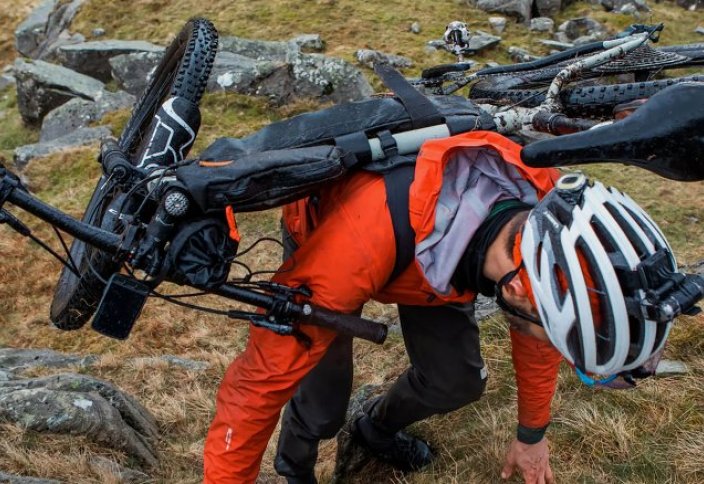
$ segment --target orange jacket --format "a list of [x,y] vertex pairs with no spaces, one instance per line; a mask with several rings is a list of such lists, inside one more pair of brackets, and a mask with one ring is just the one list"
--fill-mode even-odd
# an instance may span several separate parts
[[[285,206],[284,219],[288,229],[300,247],[273,279],[288,285],[306,284],[313,292],[312,303],[340,312],[354,312],[370,299],[410,305],[433,305],[474,300],[474,293],[457,294],[453,289],[447,296],[436,293],[424,277],[417,264],[411,264],[395,281],[386,285],[395,261],[395,242],[383,178],[376,174],[361,172],[344,178],[325,188],[316,207],[304,201]],[[217,411],[206,441],[205,456],[205,478],[207,482],[254,482],[264,450],[278,419],[281,407],[290,399],[301,379],[319,361],[334,338],[334,333],[317,327],[303,327],[314,343],[308,351],[291,337],[281,337],[262,329],[252,327],[247,348],[229,367],[218,394]],[[490,147],[498,151],[506,162],[514,165],[536,187],[541,197],[551,188],[556,175],[555,170],[526,168],[520,161],[520,147],[498,134],[489,132],[474,132],[425,143],[417,159],[414,180],[410,190],[409,206],[411,221],[418,243],[432,232],[437,202],[443,182],[444,165],[454,149]],[[520,423],[528,427],[543,427],[550,419],[549,405],[554,392],[560,356],[550,345],[514,332],[511,336],[518,387]]]

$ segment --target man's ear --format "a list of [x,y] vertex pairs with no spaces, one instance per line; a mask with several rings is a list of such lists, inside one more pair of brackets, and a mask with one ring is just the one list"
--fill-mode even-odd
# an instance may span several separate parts
[[521,281],[519,277],[513,277],[510,282],[504,285],[505,290],[507,295],[516,298],[527,298],[528,293],[526,289]]

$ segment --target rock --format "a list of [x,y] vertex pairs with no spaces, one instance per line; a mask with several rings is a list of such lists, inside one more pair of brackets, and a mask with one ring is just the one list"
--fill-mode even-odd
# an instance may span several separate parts
[[421,25],[418,21],[414,21],[410,26],[409,28],[410,32],[414,33],[415,34],[420,34],[422,31]]
[[434,50],[446,49],[445,48],[446,44],[445,44],[444,40],[431,40],[426,43],[427,48]]
[[0,472],[0,483],[7,484],[61,484],[61,481],[49,479],[34,478],[32,477],[19,476],[2,472]]
[[0,421],[19,423],[25,428],[38,432],[50,432],[56,434],[81,435],[100,444],[125,452],[132,458],[147,466],[154,466],[157,462],[155,443],[158,433],[155,421],[151,414],[134,399],[109,383],[88,376],[75,374],[64,374],[55,376],[0,382]]
[[541,57],[530,53],[525,49],[518,47],[514,46],[510,46],[507,50],[510,57],[513,61],[518,63],[529,62],[533,60],[539,59]]
[[25,123],[37,126],[48,112],[75,97],[93,100],[104,95],[104,84],[90,77],[77,73],[66,68],[42,61],[32,61],[16,60],[15,65],[15,73],[17,80],[18,108]]
[[212,72],[209,79],[207,89],[211,91],[226,91],[252,95],[256,94],[260,83],[277,71],[284,71],[283,76],[288,78],[288,65],[282,61],[277,62],[261,61],[230,52],[220,51],[216,56]]
[[25,167],[32,159],[49,155],[64,150],[92,144],[101,140],[101,139],[111,135],[111,131],[109,127],[103,126],[88,128],[89,127],[80,128],[68,134],[44,143],[40,143],[22,146],[15,149],[14,154],[14,160],[17,167],[21,169]]
[[109,59],[112,77],[117,83],[120,88],[133,95],[138,96],[143,92],[147,85],[149,78],[163,57],[163,53],[151,52],[140,52],[142,53],[125,54],[119,55]]
[[379,51],[366,49],[360,49],[355,52],[355,57],[357,58],[358,62],[371,68],[373,68],[374,63],[387,63],[396,68],[402,69],[411,67],[413,63],[411,59],[399,55],[383,53]]
[[646,0],[600,0],[600,5],[607,11],[626,14],[634,14],[637,12],[649,12],[651,9],[647,4]]
[[561,42],[545,39],[546,40],[541,40],[540,43],[549,47],[551,47],[557,50],[563,51],[571,48],[574,47],[574,43],[565,42]]
[[162,53],[164,48],[148,42],[141,41],[107,40],[101,41],[84,42],[77,44],[61,46],[58,50],[57,55],[59,62],[66,67],[75,71],[103,81],[108,82],[112,80],[111,67],[109,61],[112,57],[125,54],[140,53]]
[[515,17],[521,22],[527,22],[531,19],[532,0],[477,0],[476,7],[487,12],[496,12]]
[[597,21],[588,17],[580,17],[582,18],[577,18],[566,21],[559,26],[558,30],[565,33],[569,40],[573,41],[578,38],[589,35],[599,36],[600,37],[605,35],[606,29],[604,25]]
[[262,94],[266,95],[277,94],[280,99],[287,99],[291,97],[310,97],[337,103],[359,100],[370,96],[375,92],[362,73],[353,66],[341,59],[326,56],[319,54],[300,54],[292,60],[290,67],[291,82],[289,86],[280,86],[284,89],[275,89],[277,83],[262,86]]
[[290,42],[298,46],[302,52],[322,52],[325,48],[325,43],[319,34],[304,34],[292,38]]
[[337,435],[337,449],[335,467],[331,483],[343,483],[348,482],[348,477],[352,475],[358,475],[360,470],[371,460],[372,456],[371,452],[357,443],[352,434],[351,423],[363,414],[364,408],[366,403],[383,394],[390,387],[390,382],[385,385],[364,385],[351,396],[346,416],[346,422]]
[[475,317],[478,322],[496,313],[500,309],[493,298],[488,298],[482,295],[478,295],[475,304]]
[[135,101],[135,97],[126,93],[112,95],[107,99],[101,98],[97,101],[91,101],[80,98],[74,98],[48,113],[43,121],[40,136],[40,142],[47,142],[71,133],[79,128],[86,127],[90,124],[101,120],[106,114],[117,110],[131,107]]
[[13,378],[12,374],[8,371],[4,370],[0,370],[0,381],[7,381],[13,379]]
[[211,367],[210,363],[206,361],[200,361],[188,359],[172,355],[164,355],[157,357],[147,357],[133,358],[132,363],[139,365],[153,365],[159,363],[166,363],[170,365],[176,366],[193,371],[205,371]]
[[103,28],[94,28],[91,32],[91,36],[94,38],[102,37],[105,36],[106,32],[107,31]]
[[71,366],[86,367],[92,365],[98,358],[92,355],[86,356],[69,355],[46,349],[1,348],[0,349],[0,368],[7,371],[22,370],[29,368],[39,367],[58,368],[65,368]]
[[688,10],[693,11],[704,9],[704,0],[676,0],[677,5]]
[[284,62],[288,60],[289,56],[298,54],[300,49],[297,44],[290,42],[254,40],[231,36],[220,37],[219,44],[220,50],[259,60],[274,61],[280,61]]
[[559,30],[553,34],[553,39],[558,42],[563,43],[570,43],[570,39],[565,32]]
[[562,0],[535,0],[534,7],[538,14],[542,17],[552,17],[557,14],[561,10],[562,6]]
[[506,18],[497,16],[492,16],[487,19],[493,31],[497,34],[501,34],[505,30],[507,22]]
[[142,472],[124,467],[113,461],[107,458],[99,456],[91,456],[89,459],[89,464],[95,473],[108,473],[122,484],[139,484],[153,481],[148,475]]
[[501,37],[492,35],[481,30],[477,30],[470,38],[468,45],[468,50],[474,53],[493,47],[500,43]]
[[16,80],[13,76],[4,74],[0,74],[0,91],[2,91],[11,86],[15,86],[16,82]]
[[655,374],[662,377],[680,375],[689,373],[689,368],[684,362],[676,360],[661,359],[658,363]]
[[545,17],[537,17],[530,20],[530,30],[540,32],[552,32],[554,28],[554,22],[552,19]]
[[700,26],[697,26],[694,32],[699,34],[704,35],[704,27]]
[[60,45],[83,40],[83,36],[73,36],[65,30],[70,24],[84,0],[61,1],[57,0],[45,0],[36,8],[31,13],[18,27],[15,32],[16,48],[22,55],[35,59],[49,59]]

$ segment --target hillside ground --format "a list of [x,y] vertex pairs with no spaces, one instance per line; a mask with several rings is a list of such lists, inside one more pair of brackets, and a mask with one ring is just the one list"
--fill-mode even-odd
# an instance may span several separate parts
[[[109,380],[135,396],[157,417],[162,437],[159,446],[162,462],[152,473],[155,482],[199,482],[201,475],[203,440],[213,413],[215,392],[226,366],[245,347],[247,325],[150,300],[131,338],[125,342],[112,341],[86,329],[65,334],[51,327],[47,313],[60,266],[36,245],[0,226],[0,346],[46,348],[73,353],[101,355],[98,365],[84,372]],[[597,391],[584,387],[567,367],[562,370],[550,435],[557,482],[612,483],[704,483],[704,317],[680,318],[665,356],[685,361],[691,370],[686,376],[646,380],[634,391],[613,392]],[[446,53],[425,53],[425,40],[440,37],[448,20],[465,18],[472,29],[488,29],[487,15],[458,0],[361,2],[349,0],[192,1],[140,0],[107,2],[87,0],[73,27],[88,36],[94,27],[106,28],[108,38],[143,39],[165,44],[187,18],[196,15],[209,17],[223,34],[275,40],[301,33],[319,32],[327,42],[327,53],[351,60],[355,49],[367,47],[409,56],[421,67],[452,60]],[[403,475],[375,465],[356,478],[356,482],[463,483],[497,482],[504,452],[515,430],[516,399],[506,322],[498,315],[481,323],[483,351],[491,375],[485,396],[477,403],[456,412],[419,423],[412,429],[434,443],[440,456],[432,467],[419,473]],[[585,170],[626,191],[654,215],[671,241],[682,265],[704,260],[704,184],[672,183],[640,170],[612,165]],[[0,471],[58,479],[68,482],[112,482],[110,478],[89,465],[90,456],[98,454],[132,465],[125,456],[80,439],[39,435],[8,424],[0,425]],[[77,150],[32,162],[25,172],[32,190],[41,198],[79,217],[99,172],[94,148]],[[229,94],[209,94],[202,103],[203,123],[196,152],[221,135],[242,136],[272,121],[317,107],[314,102],[304,101],[280,108],[269,106],[264,100]],[[362,341],[355,344],[355,386],[394,379],[408,364],[400,335],[392,335],[382,348]],[[9,164],[13,147],[37,140],[37,133],[20,125],[13,91],[0,92],[0,159]],[[694,26],[704,21],[703,14],[686,12],[669,2],[653,3],[653,14],[646,21],[667,23],[663,39],[669,43],[695,42]],[[12,31],[32,2],[0,1],[0,65],[11,60]],[[509,23],[502,44],[476,59],[507,62],[505,47],[518,44],[537,53],[546,52],[537,42],[543,36],[529,32],[525,26]],[[278,237],[278,211],[240,215],[239,220],[244,246],[263,236]],[[162,365],[130,362],[133,357],[171,354],[210,362],[212,368],[202,373]],[[558,20],[589,14],[617,30],[632,21],[631,17],[609,14],[580,1],[561,13]],[[265,244],[247,258],[258,267],[276,268],[281,253],[274,244]],[[323,443],[318,468],[321,483],[329,480],[334,464],[335,442]],[[372,303],[365,311],[379,320],[393,320],[395,308]],[[262,470],[262,482],[275,482],[271,445]],[[24,216],[38,235],[48,239],[53,235],[47,227]],[[128,113],[112,115],[113,131],[118,132]],[[409,23],[418,20],[423,27],[421,36],[408,32]],[[206,297],[202,303],[223,304]]]

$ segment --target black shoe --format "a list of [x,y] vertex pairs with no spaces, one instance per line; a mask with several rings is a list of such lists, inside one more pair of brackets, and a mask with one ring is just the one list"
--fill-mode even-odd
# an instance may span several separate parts
[[403,431],[399,431],[394,434],[386,433],[373,423],[371,419],[365,414],[352,423],[352,433],[356,441],[371,451],[377,459],[381,460],[404,472],[416,471],[430,464],[434,458],[432,450],[426,442]]
[[290,477],[286,476],[287,484],[319,484],[314,474],[311,474],[306,476]]

